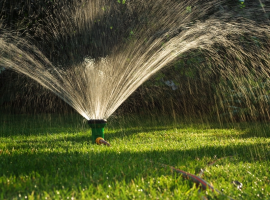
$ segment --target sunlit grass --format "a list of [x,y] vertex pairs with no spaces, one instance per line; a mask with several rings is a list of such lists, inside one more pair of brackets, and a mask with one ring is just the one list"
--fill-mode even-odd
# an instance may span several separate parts
[[[269,169],[270,145],[270,128],[267,124],[259,123],[218,124],[193,122],[180,120],[176,121],[166,117],[155,117],[127,116],[108,120],[108,126],[105,130],[105,136],[112,146],[108,147],[91,144],[91,133],[85,122],[77,115],[63,116],[44,115],[35,116],[5,115],[0,117],[0,199],[152,199],[196,199],[200,196],[205,195],[209,198],[216,198],[210,191],[199,193],[193,182],[184,179],[177,174],[173,174],[170,170],[162,167],[160,163],[172,166],[197,175],[202,168],[206,168],[203,178],[227,196],[237,199],[270,199],[270,190],[269,181],[270,174]],[[234,156],[216,162],[213,166],[207,167],[208,163],[227,156]],[[240,191],[232,182],[236,180],[244,185]],[[219,195],[218,199],[227,198]]]

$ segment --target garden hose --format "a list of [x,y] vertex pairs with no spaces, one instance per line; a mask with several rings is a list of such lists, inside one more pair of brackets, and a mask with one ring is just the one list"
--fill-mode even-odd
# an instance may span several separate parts
[[220,191],[216,189],[203,179],[198,176],[192,174],[179,169],[177,169],[171,166],[163,164],[159,164],[163,167],[168,167],[175,172],[182,175],[185,179],[191,179],[195,184],[196,182],[196,185],[201,187],[204,190],[209,189],[214,192],[215,191],[221,194],[221,192]]
[[[227,157],[223,157],[216,160],[208,164],[206,167],[209,167],[213,165],[217,162],[224,159],[228,158],[232,158],[234,156],[225,156]],[[206,168],[202,169],[201,169],[200,173],[197,175],[200,177],[202,177],[204,173],[205,169]]]
[[[210,189],[212,192],[216,192],[220,194],[221,195],[226,196],[228,199],[233,200],[235,200],[232,198],[227,196],[220,191],[216,189],[210,184],[208,182],[201,178],[201,175],[202,177],[205,170],[206,169],[201,169],[201,171],[198,176],[195,175],[176,168],[172,166],[166,165],[161,163],[157,163],[160,165],[165,168],[165,167],[169,167],[172,171],[182,175],[185,179],[190,179],[195,183],[197,187],[201,187],[202,190]],[[218,159],[215,161],[207,165],[207,167],[212,165],[220,160],[230,157],[234,157],[232,156],[228,156],[226,157],[225,157]],[[234,184],[237,185],[238,181],[233,181]],[[203,199],[208,199],[205,197],[203,197]],[[151,160],[150,162],[152,162]]]
[[96,143],[99,145],[103,144],[107,146],[112,146],[110,144],[101,137],[97,137],[99,138],[96,138]]

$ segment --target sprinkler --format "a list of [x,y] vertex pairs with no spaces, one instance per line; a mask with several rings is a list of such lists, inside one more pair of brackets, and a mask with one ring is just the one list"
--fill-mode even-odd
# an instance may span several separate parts
[[109,146],[110,146],[110,144],[104,140],[104,128],[107,124],[107,121],[103,119],[97,119],[93,120],[88,120],[88,124],[89,124],[92,130],[92,142],[95,143],[99,144],[99,145],[103,144]]

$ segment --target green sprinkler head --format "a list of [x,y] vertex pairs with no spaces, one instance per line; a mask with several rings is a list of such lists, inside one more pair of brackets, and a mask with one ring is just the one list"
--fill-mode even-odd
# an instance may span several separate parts
[[[108,143],[103,143],[103,141],[107,142],[104,139],[104,128],[107,124],[107,121],[103,119],[95,119],[93,120],[88,120],[88,124],[89,124],[92,130],[92,141],[93,143],[102,144],[106,144],[107,146],[111,146],[107,144],[110,144]],[[101,139],[103,140],[100,140]]]

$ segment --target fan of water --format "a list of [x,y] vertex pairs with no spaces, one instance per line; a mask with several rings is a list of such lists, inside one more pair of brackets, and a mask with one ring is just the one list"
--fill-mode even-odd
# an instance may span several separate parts
[[[234,55],[239,59],[250,59],[251,62],[255,60],[261,62],[266,60],[264,48],[260,47],[260,54],[254,54],[255,51],[245,52],[241,43],[233,43],[238,37],[253,36],[259,37],[268,31],[267,27],[261,27],[249,21],[232,19],[222,8],[222,1],[203,1],[197,0],[173,1],[169,0],[140,2],[136,1],[124,2],[114,2],[103,0],[96,0],[92,1],[82,0],[81,2],[71,6],[64,6],[59,14],[55,13],[53,17],[49,17],[44,20],[45,26],[35,31],[41,41],[38,46],[32,39],[23,38],[4,31],[0,38],[1,65],[27,75],[60,97],[87,119],[106,119],[143,83],[159,70],[178,59],[180,55],[193,49],[199,49],[207,53],[213,62],[217,64],[227,77],[234,76],[236,70],[231,68],[232,64],[226,64],[218,53],[219,48],[225,48],[228,55]],[[50,55],[46,54],[46,49],[52,46],[46,46],[50,40],[55,42],[59,49],[58,54]],[[239,64],[238,69],[246,70],[245,64]],[[209,72],[218,69],[209,67]],[[129,19],[122,19],[128,15]],[[266,72],[266,68],[261,71]]]

